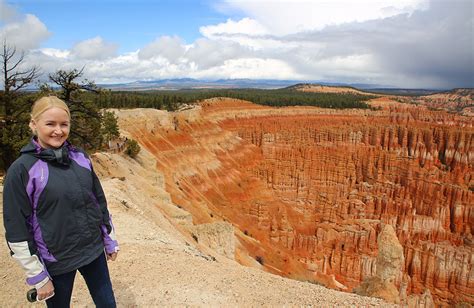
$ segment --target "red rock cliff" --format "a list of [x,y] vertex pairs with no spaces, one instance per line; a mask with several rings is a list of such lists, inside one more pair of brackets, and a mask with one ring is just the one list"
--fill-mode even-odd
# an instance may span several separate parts
[[[474,131],[472,119],[391,102],[376,101],[385,107],[380,111],[339,111],[300,107],[274,109],[228,99],[214,99],[204,102],[198,109],[172,114],[155,111],[154,115],[120,116],[120,125],[158,158],[158,168],[165,174],[167,189],[175,203],[192,213],[195,224],[224,220],[229,221],[241,230],[237,235],[240,242],[235,258],[244,264],[261,264],[266,270],[297,279],[320,282],[332,287],[350,291],[376,272],[377,240],[382,223],[392,225],[403,248],[405,258],[404,273],[407,294],[422,294],[427,287],[439,305],[459,302],[474,302],[474,241],[471,234],[474,221]],[[401,275],[396,284],[402,283]]]

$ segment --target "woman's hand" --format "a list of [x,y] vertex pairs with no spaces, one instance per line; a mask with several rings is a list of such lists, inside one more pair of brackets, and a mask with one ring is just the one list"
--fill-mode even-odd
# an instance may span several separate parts
[[113,253],[107,254],[107,260],[115,261],[117,257],[118,253],[119,252],[115,252]]
[[40,300],[46,299],[53,296],[54,294],[54,286],[51,280],[50,279],[47,283],[38,289],[37,290],[37,298],[38,302]]

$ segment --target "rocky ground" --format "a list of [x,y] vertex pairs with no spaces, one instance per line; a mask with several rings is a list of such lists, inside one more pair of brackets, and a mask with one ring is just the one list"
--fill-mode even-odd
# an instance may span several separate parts
[[[332,290],[311,283],[295,281],[261,271],[257,268],[250,268],[240,265],[235,261],[219,255],[208,249],[197,247],[193,240],[184,237],[176,230],[180,227],[146,197],[151,193],[148,186],[139,182],[147,168],[117,154],[99,154],[97,167],[102,175],[102,182],[109,200],[109,207],[114,219],[121,250],[117,260],[109,264],[118,307],[170,306],[330,306],[335,307],[346,306],[357,307],[380,306],[390,306],[381,300]],[[23,272],[10,256],[6,244],[1,244],[0,249],[0,306],[7,307],[28,306],[25,295],[29,288],[25,283]],[[72,301],[74,307],[94,307],[81,276],[77,275]],[[128,169],[130,176],[126,179],[108,175],[105,169],[115,164],[117,173],[123,168]],[[166,199],[162,194],[154,191],[155,200]],[[144,162],[149,160],[142,152],[138,160]],[[4,228],[0,228],[1,237],[4,238]],[[42,306],[42,304],[32,304],[32,306]],[[149,180],[152,175],[147,174]],[[149,189],[145,193],[142,189]]]

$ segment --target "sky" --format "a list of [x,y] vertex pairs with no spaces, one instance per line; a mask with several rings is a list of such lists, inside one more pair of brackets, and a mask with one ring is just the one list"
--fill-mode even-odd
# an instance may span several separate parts
[[59,69],[85,68],[83,76],[98,83],[116,83],[173,78],[192,78],[209,80],[242,78],[316,81],[325,82],[372,84],[405,88],[447,89],[461,87],[474,87],[474,0],[213,0],[0,0],[0,39],[25,52],[25,67],[35,65],[40,67],[44,77]]

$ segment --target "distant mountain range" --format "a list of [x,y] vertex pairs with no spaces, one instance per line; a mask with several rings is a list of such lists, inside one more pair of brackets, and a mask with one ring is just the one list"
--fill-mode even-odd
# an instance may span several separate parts
[[207,80],[201,80],[189,78],[179,78],[177,79],[168,79],[145,81],[139,81],[127,83],[109,84],[99,84],[100,87],[115,90],[135,91],[154,90],[169,90],[192,89],[202,89],[249,88],[270,89],[285,88],[296,84],[307,83],[331,86],[348,86],[360,89],[371,89],[382,88],[387,89],[392,87],[385,85],[354,83],[350,84],[344,83],[333,83],[317,81],[299,80],[290,80],[254,79],[229,79]]
[[202,80],[190,78],[178,78],[174,79],[167,79],[155,80],[137,81],[128,83],[106,84],[97,84],[103,88],[110,89],[114,91],[137,91],[160,90],[206,89],[232,89],[245,88],[268,89],[274,89],[290,87],[299,84],[314,84],[326,86],[338,86],[351,87],[362,90],[379,93],[398,95],[427,95],[444,91],[446,89],[401,89],[386,85],[357,83],[340,83],[304,80],[284,80],[262,79],[229,79],[207,80]]

